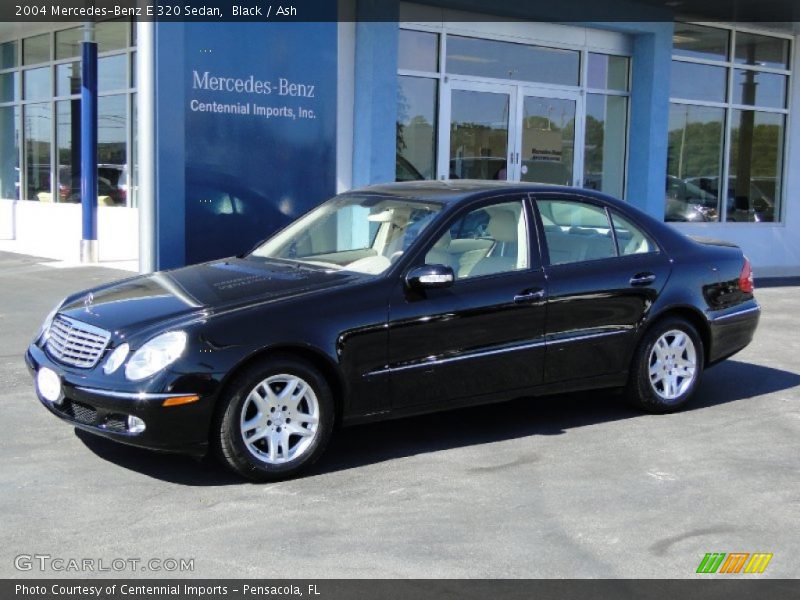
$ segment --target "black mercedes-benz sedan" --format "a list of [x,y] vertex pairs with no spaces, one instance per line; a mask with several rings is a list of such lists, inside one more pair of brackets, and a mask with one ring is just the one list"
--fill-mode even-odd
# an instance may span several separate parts
[[683,406],[696,390],[703,370],[747,346],[760,319],[749,263],[738,247],[721,241],[690,238],[618,200],[585,189],[464,181],[414,182],[367,187],[332,198],[244,255],[132,278],[71,295],[52,311],[25,355],[41,403],[55,415],[81,429],[128,444],[201,456],[211,451],[238,474],[260,481],[293,476],[321,456],[337,424],[345,425],[520,397],[599,388],[623,388],[629,401],[650,412],[671,412]]

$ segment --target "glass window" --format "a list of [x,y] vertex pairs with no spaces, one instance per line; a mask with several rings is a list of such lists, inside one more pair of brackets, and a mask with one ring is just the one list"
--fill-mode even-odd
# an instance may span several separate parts
[[735,70],[732,93],[732,102],[736,104],[752,105],[779,108],[786,108],[786,101],[788,77],[783,75],[749,70]]
[[275,258],[299,262],[323,267],[376,275],[384,272],[405,252],[419,235],[435,218],[442,206],[436,203],[416,202],[368,196],[345,196],[330,200],[290,225],[253,251],[251,256],[255,258]]
[[437,124],[436,114],[438,81],[434,79],[400,76],[398,83],[397,159],[396,164],[396,181],[431,179],[435,178],[436,166],[436,146]]
[[95,23],[95,29],[94,36],[98,46],[99,53],[122,49],[128,47],[128,37],[130,25],[127,21],[119,20]]
[[595,206],[580,202],[565,200],[538,200],[537,204],[544,228],[545,238],[551,265],[567,264],[615,257],[617,253],[610,224],[605,210]]
[[747,110],[733,110],[731,116],[731,139],[727,217],[729,221],[772,222],[779,218],[779,200],[781,196],[781,180],[784,142],[785,116],[781,114],[769,113]]
[[521,180],[525,181],[561,185],[571,185],[573,181],[574,146],[576,105],[575,100],[544,97],[524,96],[521,136]]
[[55,60],[81,56],[81,46],[84,36],[82,27],[77,27],[55,32]]
[[56,149],[57,181],[58,195],[55,201],[76,203],[80,201],[80,100],[68,100],[56,102]]
[[23,70],[24,98],[27,100],[38,100],[49,99],[52,95],[52,88],[50,74],[50,66],[32,69]]
[[128,127],[127,112],[127,96],[123,95],[101,96],[98,101],[98,187],[101,204],[117,206],[126,204],[127,196],[127,148],[126,144]]
[[785,39],[766,36],[743,32],[737,32],[735,39],[735,62],[741,64],[782,69],[788,69],[789,41]]
[[398,65],[400,69],[434,72],[438,72],[438,34],[401,29],[399,35]]
[[19,106],[14,106],[0,107],[0,198],[9,199],[20,199],[19,143]]
[[126,54],[118,54],[110,56],[99,58],[98,63],[98,92],[102,92],[125,89],[128,87],[127,80],[127,64],[128,58]]
[[677,61],[672,61],[670,97],[675,98],[708,101],[724,102],[726,98],[727,77],[727,69],[723,67]]
[[24,105],[24,148],[27,173],[26,190],[25,198],[31,200],[38,200],[44,202],[53,202],[50,181],[51,170],[50,166],[51,152],[51,106],[49,102]]
[[699,59],[724,61],[728,59],[729,47],[729,34],[727,30],[684,23],[677,22],[674,27],[673,42],[673,54],[679,56],[685,56]]
[[8,73],[0,74],[0,102],[11,102],[18,99],[18,76],[16,72],[10,72]]
[[504,93],[495,93],[475,91],[453,90],[451,96],[450,153],[449,178],[454,179],[485,179],[506,180],[507,176],[509,95]]
[[131,207],[138,207],[138,133],[137,129],[138,125],[138,120],[137,97],[135,93],[131,95],[131,117],[132,125],[131,152],[132,156],[130,161],[132,172],[125,183],[129,204]]
[[455,36],[447,36],[447,71],[451,73],[496,78],[568,85],[579,85],[579,75],[580,53],[573,50],[559,49],[514,43]]
[[50,61],[50,34],[43,34],[36,36],[23,39],[23,65],[29,65]]
[[608,55],[593,53],[589,53],[588,58],[588,88],[615,90],[620,91],[628,91],[629,87],[629,81],[628,77],[629,69],[629,60],[627,57]]
[[474,210],[456,221],[430,249],[425,258],[426,264],[443,264],[452,268],[458,279],[509,272],[528,268],[529,263],[528,250],[528,232],[525,212],[521,201],[502,203]]
[[640,229],[632,224],[626,219],[612,211],[612,221],[614,229],[617,246],[617,251],[620,256],[655,252],[657,248],[650,238]]
[[601,191],[619,197],[623,196],[626,151],[627,109],[628,98],[623,96],[609,96],[597,94],[586,94],[586,117],[584,159],[584,187]]
[[131,87],[135,88],[137,84],[137,56],[136,51],[132,51],[130,59],[131,59],[131,65],[130,69],[131,77]]
[[11,41],[0,44],[0,69],[13,68],[17,66],[17,41]]
[[672,104],[669,109],[668,164],[666,183],[665,221],[719,221],[719,195],[722,167],[725,108]]
[[69,63],[65,63],[56,65],[56,94],[59,96],[65,96],[79,94],[81,93],[81,73],[80,62],[77,61]]

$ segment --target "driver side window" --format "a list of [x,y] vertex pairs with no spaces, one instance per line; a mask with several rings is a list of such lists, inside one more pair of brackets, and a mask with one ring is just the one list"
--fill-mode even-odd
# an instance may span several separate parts
[[529,267],[528,225],[522,200],[496,204],[473,210],[457,220],[450,227],[433,245],[426,255],[425,260],[426,264],[442,264],[452,268],[458,280],[525,269]]

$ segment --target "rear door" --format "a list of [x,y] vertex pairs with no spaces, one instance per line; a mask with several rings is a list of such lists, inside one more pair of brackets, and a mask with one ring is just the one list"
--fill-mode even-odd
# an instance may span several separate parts
[[548,288],[548,310],[546,328],[547,351],[544,378],[546,383],[622,373],[627,371],[638,325],[663,288],[670,273],[670,261],[645,230],[598,200],[579,196],[550,194],[534,196]]

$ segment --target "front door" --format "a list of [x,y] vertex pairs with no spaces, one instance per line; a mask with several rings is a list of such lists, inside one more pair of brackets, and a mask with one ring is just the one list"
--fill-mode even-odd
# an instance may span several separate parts
[[544,369],[545,280],[534,244],[530,243],[529,233],[532,220],[526,198],[517,195],[463,212],[442,231],[435,242],[416,260],[414,264],[444,264],[453,268],[456,278],[452,287],[419,292],[408,290],[400,281],[390,299],[388,374],[393,408],[401,409],[528,388],[541,383]]

